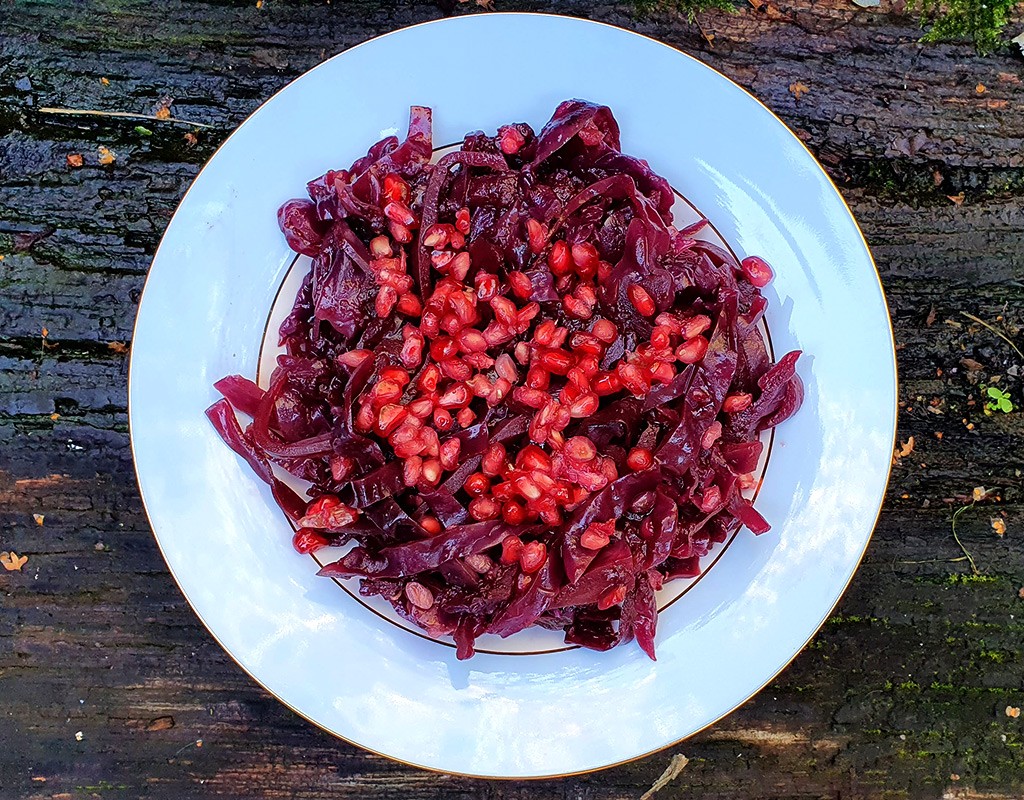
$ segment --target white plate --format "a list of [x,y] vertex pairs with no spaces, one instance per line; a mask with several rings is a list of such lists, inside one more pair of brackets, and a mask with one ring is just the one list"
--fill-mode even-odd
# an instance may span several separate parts
[[[132,442],[143,499],[161,550],[188,600],[216,639],[253,678],[290,708],[339,737],[407,763],[451,772],[500,777],[552,776],[587,771],[648,754],[708,726],[749,698],[785,667],[819,627],[845,589],[865,549],[883,498],[895,434],[896,376],[892,336],[880,283],[861,234],[834,186],[800,142],[755,98],[699,62],[655,41],[605,25],[555,16],[504,14],[459,17],[402,30],[346,51],[296,80],[260,108],[223,145],[190,188],[164,236],[147,281],[134,336],[129,389]],[[385,134],[403,133],[410,104],[433,106],[436,142],[458,141],[465,132],[519,120],[541,126],[561,99],[580,97],[611,106],[622,128],[623,151],[646,158],[700,209],[738,254],[763,254],[776,268],[767,320],[777,354],[799,347],[807,398],[798,415],[778,428],[757,506],[774,528],[760,538],[743,531],[699,582],[660,616],[655,663],[630,644],[604,654],[575,649],[535,655],[483,654],[459,663],[452,649],[388,623],[325,579],[315,578],[316,563],[291,551],[289,526],[265,487],[219,439],[202,413],[217,397],[211,384],[228,373],[255,375],[269,310],[294,260],[275,224],[276,208],[328,168],[344,167]]]

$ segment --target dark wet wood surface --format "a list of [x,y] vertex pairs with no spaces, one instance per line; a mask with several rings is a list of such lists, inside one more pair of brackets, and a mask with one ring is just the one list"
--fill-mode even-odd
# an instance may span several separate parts
[[[810,645],[768,688],[729,718],[687,742],[638,762],[589,776],[532,783],[498,783],[443,776],[407,768],[341,743],[294,715],[249,680],[199,623],[165,569],[143,514],[132,470],[126,424],[126,366],[136,305],[153,251],[180,196],[219,142],[267,96],[327,56],[380,33],[453,11],[428,2],[307,4],[102,0],[71,3],[0,0],[0,549],[29,556],[22,570],[0,573],[0,798],[560,798],[641,798],[678,752],[691,761],[657,798],[830,798],[1018,798],[1024,795],[1024,720],[1006,712],[1024,704],[1024,517],[1021,513],[1024,430],[1020,412],[985,414],[981,385],[1002,387],[1020,407],[1022,358],[1005,341],[964,314],[983,319],[1024,349],[1024,90],[1024,61],[1009,52],[979,59],[967,45],[920,46],[916,21],[884,0],[881,10],[864,10],[843,0],[796,0],[699,15],[699,28],[672,14],[637,20],[627,4],[497,2],[499,10],[555,10],[624,25],[681,47],[748,88],[796,130],[833,176],[864,229],[883,276],[900,349],[902,443],[914,436],[914,451],[897,462],[875,537],[844,601]],[[163,97],[173,97],[172,117],[209,125],[44,112],[45,107],[153,114]],[[979,572],[973,574],[953,536],[951,514],[965,504],[956,527]],[[100,165],[101,146],[116,154],[113,163]],[[974,487],[992,490],[970,506]],[[798,99],[789,88],[798,82],[809,89]]]

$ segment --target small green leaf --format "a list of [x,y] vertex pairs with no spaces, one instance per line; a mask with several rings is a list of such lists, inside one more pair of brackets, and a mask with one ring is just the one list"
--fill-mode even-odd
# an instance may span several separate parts
[[152,131],[147,128],[143,126],[139,125],[140,126],[135,126],[134,131],[139,134],[145,136],[152,136]]

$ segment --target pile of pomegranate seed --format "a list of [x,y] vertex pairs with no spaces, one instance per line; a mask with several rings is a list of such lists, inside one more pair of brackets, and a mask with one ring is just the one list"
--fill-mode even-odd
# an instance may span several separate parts
[[[278,216],[291,247],[313,257],[313,266],[281,331],[284,354],[266,392],[236,375],[217,384],[233,406],[255,420],[243,431],[225,404],[207,412],[225,439],[267,481],[298,529],[292,545],[303,554],[355,540],[358,544],[320,574],[362,578],[361,592],[381,595],[433,635],[454,635],[460,657],[472,656],[474,639],[485,633],[508,635],[536,623],[564,629],[567,641],[602,650],[633,637],[652,656],[657,609],[654,592],[667,580],[698,573],[700,558],[743,524],[760,533],[768,526],[740,493],[752,487],[760,448],[758,433],[794,413],[802,396],[793,353],[772,366],[756,324],[766,306],[760,291],[774,276],[764,259],[734,257],[672,225],[672,189],[643,162],[619,152],[617,125],[608,108],[568,100],[539,134],[524,124],[502,126],[495,137],[472,133],[459,151],[431,164],[429,109],[414,109],[407,140],[384,139],[348,170],[332,171],[308,185],[310,199],[288,201]],[[278,479],[271,463],[308,482],[311,501],[302,500]]]

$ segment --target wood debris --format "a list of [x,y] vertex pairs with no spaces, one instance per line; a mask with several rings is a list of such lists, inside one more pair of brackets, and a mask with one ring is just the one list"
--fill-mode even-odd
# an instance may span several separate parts
[[43,514],[35,513],[32,515],[36,524],[41,527],[44,523],[45,518]]
[[108,349],[113,352],[119,354],[123,354],[127,352],[129,348],[124,342],[116,341],[112,341],[107,343]]
[[152,113],[155,118],[161,120],[167,120],[171,118],[171,113],[170,108],[174,101],[174,98],[168,95],[165,95],[160,98],[154,107]]
[[171,729],[176,726],[173,716],[165,715],[150,720],[146,726],[146,731],[153,732]]
[[1021,713],[1021,709],[1018,707],[1008,705],[1005,709],[1005,716],[1015,719],[1020,717]]
[[788,88],[790,92],[798,102],[801,99],[803,95],[809,93],[810,87],[800,81],[793,82],[795,83],[790,84]]
[[28,556],[20,556],[14,551],[8,552],[0,552],[0,563],[6,571],[20,571],[28,560]]
[[71,153],[66,155],[66,162],[69,167],[74,168],[82,167],[84,162],[82,155],[77,153]]
[[946,197],[958,207],[963,205],[965,199],[965,195],[963,191],[962,191],[956,195],[949,195]]
[[976,86],[975,89],[976,94],[981,95],[985,94],[988,88],[983,84],[979,82]]
[[1006,531],[1006,525],[1003,519],[997,517],[991,518],[991,525],[996,534],[1001,537],[1005,535]]
[[98,160],[100,165],[108,165],[113,163],[116,159],[116,153],[106,147],[101,145],[98,149]]

